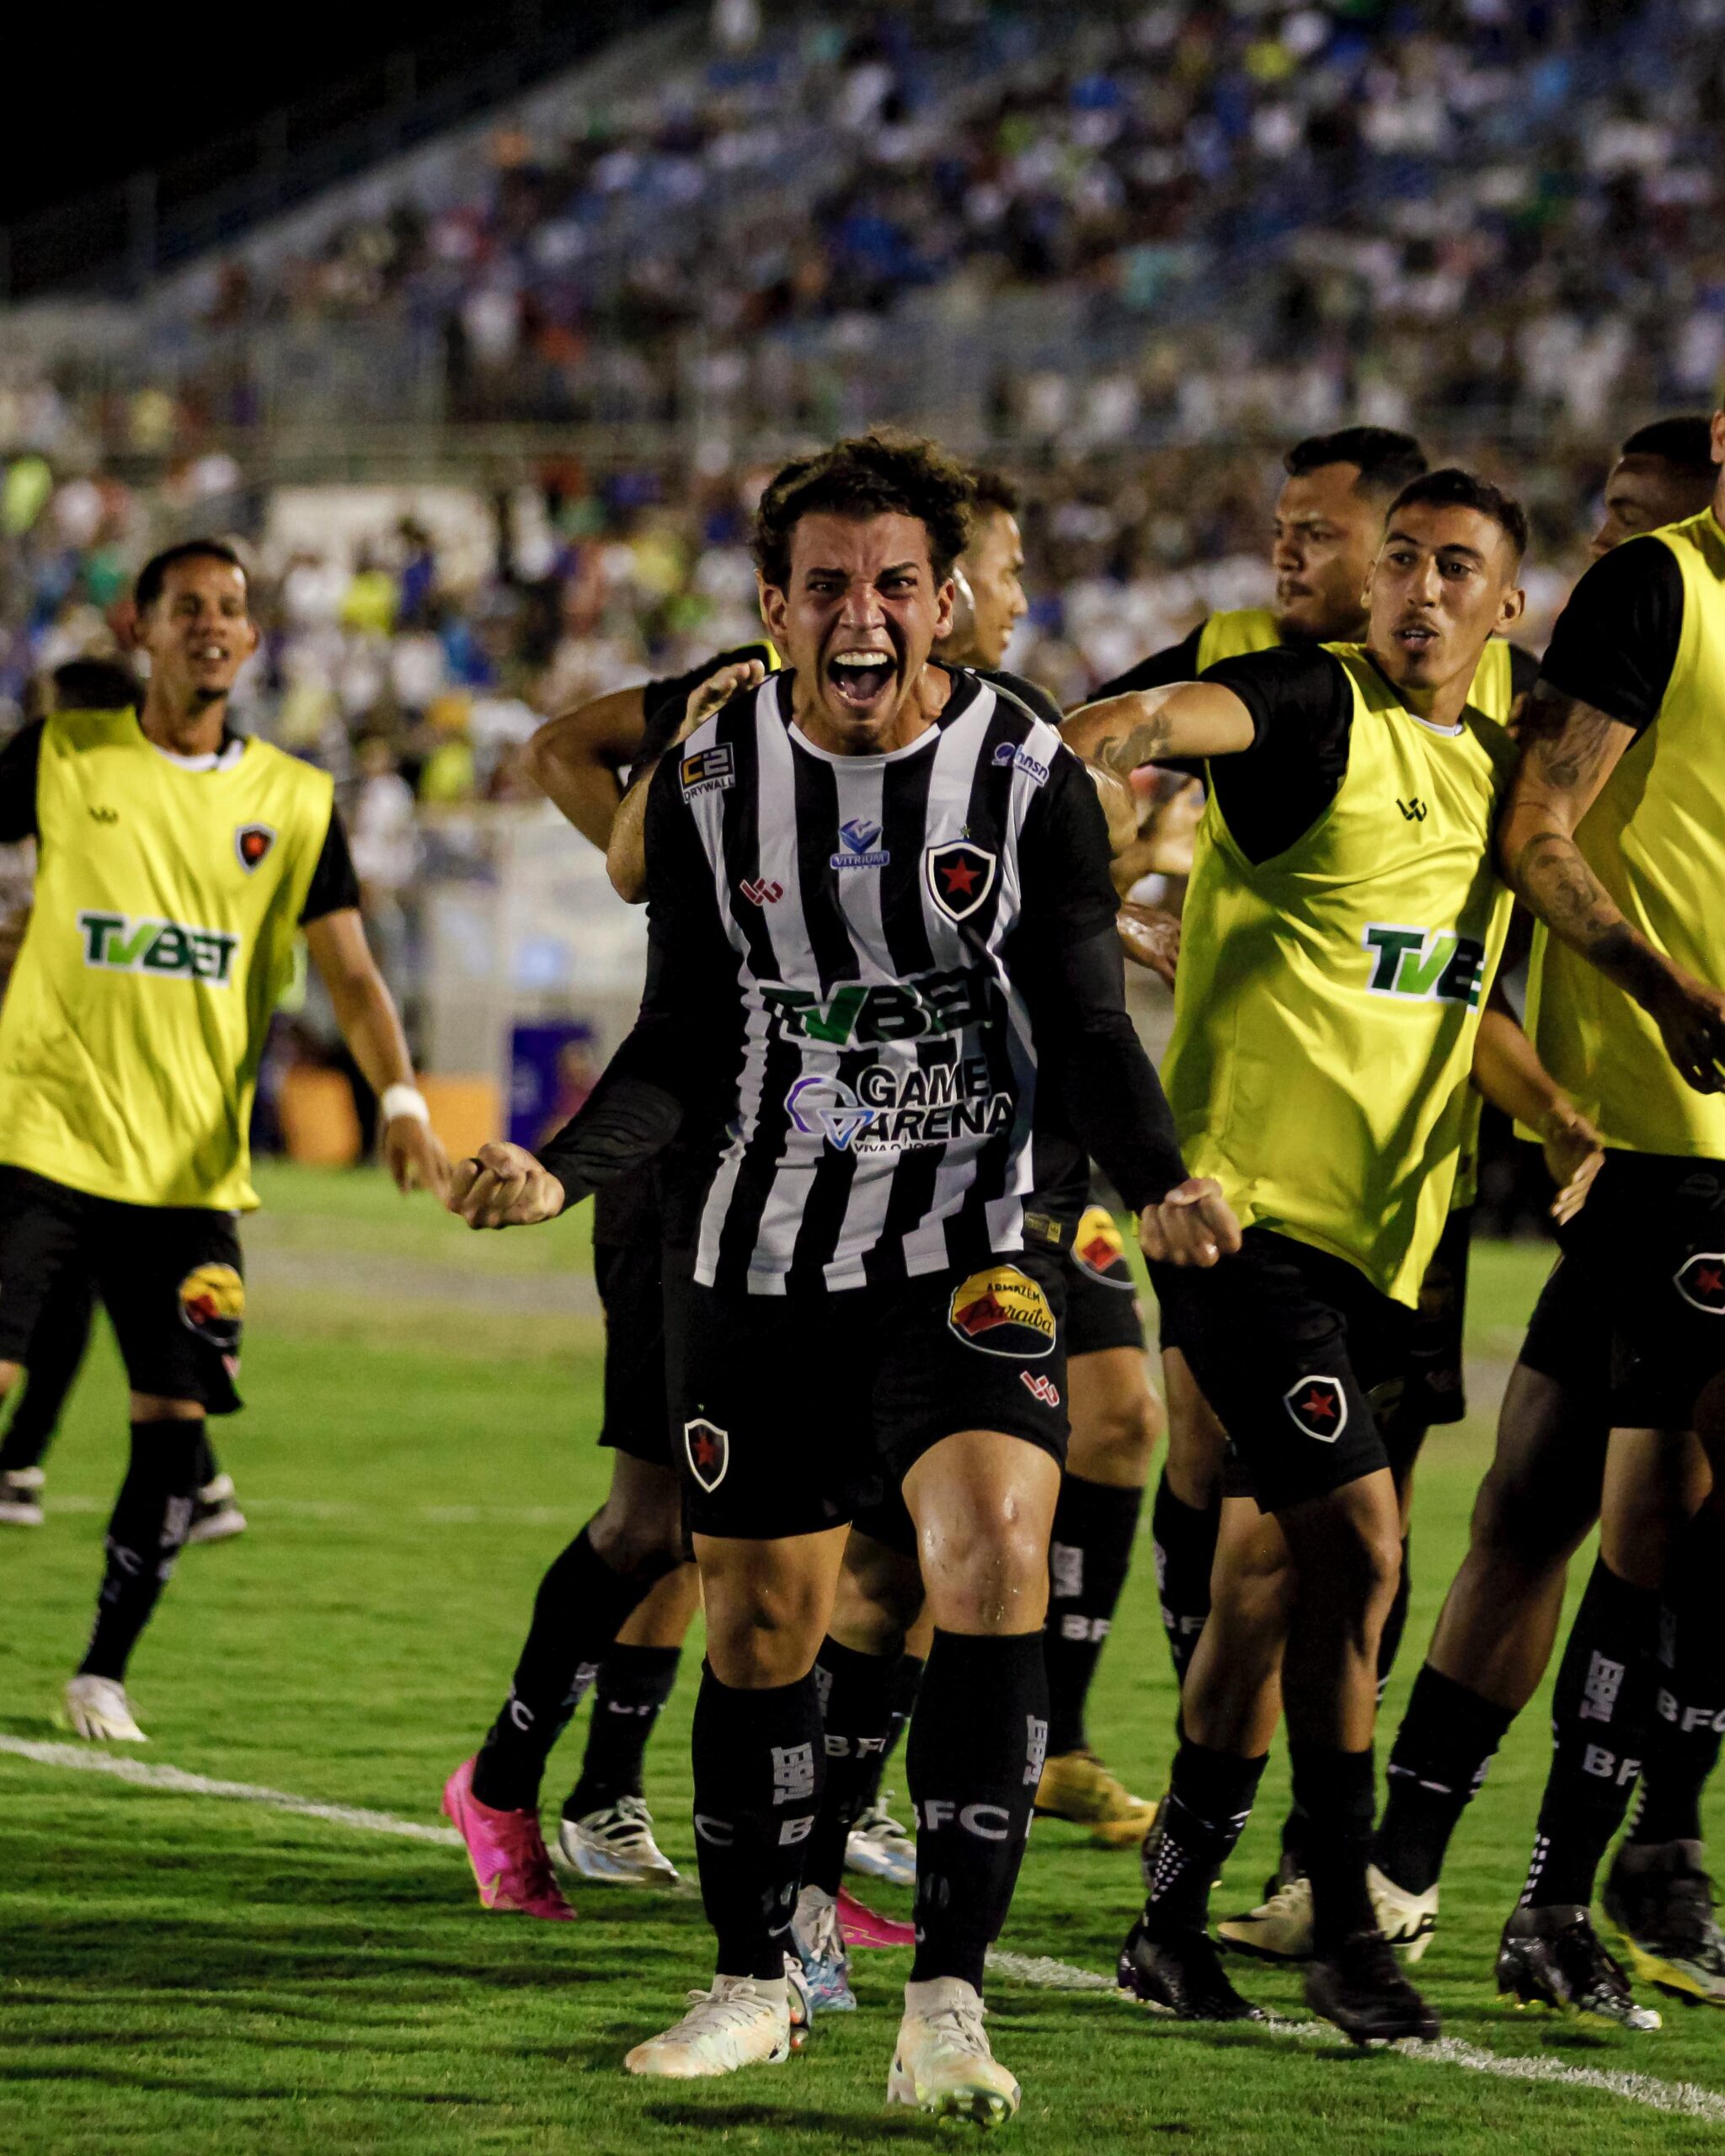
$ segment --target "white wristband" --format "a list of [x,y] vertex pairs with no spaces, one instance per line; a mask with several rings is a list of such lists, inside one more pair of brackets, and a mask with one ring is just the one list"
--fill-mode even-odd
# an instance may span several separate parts
[[380,1116],[386,1123],[399,1118],[410,1118],[427,1125],[430,1121],[429,1108],[423,1095],[416,1086],[407,1083],[394,1083],[385,1089],[380,1102]]

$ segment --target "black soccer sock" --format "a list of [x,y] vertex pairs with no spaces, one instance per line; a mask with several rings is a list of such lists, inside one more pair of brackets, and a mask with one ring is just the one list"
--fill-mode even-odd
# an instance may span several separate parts
[[1701,1797],[1718,1758],[1725,1720],[1725,1626],[1720,1624],[1719,1596],[1725,1577],[1725,1520],[1710,1502],[1696,1514],[1679,1541],[1661,1602],[1652,1705],[1645,1737],[1641,1803],[1630,1837],[1639,1844],[1701,1838]]
[[1063,1476],[1053,1524],[1049,1556],[1051,1593],[1044,1630],[1049,1704],[1049,1751],[1055,1756],[1086,1747],[1085,1709],[1088,1691],[1129,1572],[1143,1490],[1099,1484],[1067,1474]]
[[81,1282],[69,1287],[64,1275],[53,1287],[33,1330],[24,1381],[0,1446],[0,1473],[38,1466],[47,1452],[88,1346],[93,1311],[93,1292]]
[[1408,1893],[1423,1894],[1437,1882],[1454,1828],[1486,1778],[1489,1764],[1514,1717],[1513,1710],[1496,1705],[1427,1664],[1419,1671],[1388,1762],[1388,1801],[1374,1842],[1373,1860],[1389,1879]]
[[1290,1742],[1290,1759],[1296,1802],[1304,1816],[1301,1844],[1306,1873],[1311,1883],[1314,1952],[1321,1957],[1355,1932],[1374,1929],[1375,1921],[1366,1881],[1375,1807],[1374,1755],[1371,1748],[1351,1753],[1332,1747]]
[[758,1978],[780,1978],[809,1835],[819,1809],[824,1761],[819,1696],[813,1673],[793,1684],[762,1691],[727,1688],[704,1663],[693,1721],[694,1819],[703,1905],[716,1937],[718,1974]]
[[1405,1631],[1409,1604],[1410,1588],[1410,1536],[1404,1534],[1402,1540],[1402,1561],[1396,1590],[1381,1634],[1377,1660],[1377,1700],[1381,1705]]
[[1247,1822],[1268,1755],[1247,1758],[1215,1750],[1183,1738],[1175,1755],[1169,1788],[1145,1848],[1146,1896],[1142,1920],[1153,1936],[1203,1928],[1211,1886]]
[[859,1812],[867,1812],[879,1801],[884,1768],[906,1732],[916,1704],[925,1668],[924,1658],[903,1653],[896,1660],[889,1682],[888,1716],[883,1750],[866,1762],[859,1783]]
[[480,1802],[499,1809],[528,1809],[536,1806],[546,1761],[554,1743],[615,1641],[617,1632],[660,1576],[649,1567],[626,1577],[613,1571],[594,1550],[586,1527],[550,1566],[537,1593],[532,1620],[516,1667],[508,1698],[478,1753],[473,1779],[473,1793]]
[[594,1684],[590,1723],[579,1777],[562,1807],[564,1817],[577,1819],[613,1806],[622,1796],[643,1796],[644,1753],[654,1726],[674,1688],[681,1654],[681,1646],[658,1647],[617,1644],[607,1650]]
[[221,1472],[220,1465],[206,1433],[200,1444],[196,1468],[198,1490],[201,1492],[215,1481]]
[[828,1638],[823,1644],[814,1672],[823,1713],[825,1782],[818,1817],[804,1860],[804,1882],[836,1896],[841,1886],[847,1833],[868,1800],[868,1790],[884,1747],[896,1657],[868,1655],[851,1650]]
[[1613,1572],[1602,1558],[1597,1560],[1560,1663],[1552,1704],[1553,1753],[1521,1905],[1590,1904],[1599,1862],[1624,1815],[1639,1771],[1651,1680],[1651,1653],[1657,1631],[1658,1593],[1634,1587]]
[[130,1465],[110,1518],[106,1544],[106,1559],[93,1631],[78,1673],[123,1681],[128,1660],[185,1540],[195,1488],[195,1460],[203,1425],[201,1418],[131,1423]]
[[981,1989],[985,1953],[1005,1924],[1021,1862],[1047,1746],[1047,1682],[1042,1634],[982,1636],[936,1631],[907,1744],[907,1765],[917,1828],[916,1948],[911,1975],[914,1983],[952,1976]]
[[1172,1492],[1165,1468],[1152,1503],[1152,1529],[1162,1616],[1177,1678],[1183,1682],[1210,1609],[1210,1582],[1220,1523],[1220,1505],[1200,1509],[1188,1505]]

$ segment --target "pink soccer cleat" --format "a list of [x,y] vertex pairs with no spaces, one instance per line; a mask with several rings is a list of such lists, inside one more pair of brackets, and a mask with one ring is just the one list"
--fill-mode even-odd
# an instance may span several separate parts
[[887,1949],[914,1946],[916,1940],[914,1925],[880,1916],[841,1888],[836,1897],[836,1912],[844,1943],[849,1947]]
[[574,1920],[576,1914],[556,1882],[536,1811],[494,1809],[476,1798],[471,1787],[475,1761],[470,1758],[456,1769],[445,1785],[442,1808],[463,1838],[483,1905],[489,1909],[515,1912],[549,1920]]

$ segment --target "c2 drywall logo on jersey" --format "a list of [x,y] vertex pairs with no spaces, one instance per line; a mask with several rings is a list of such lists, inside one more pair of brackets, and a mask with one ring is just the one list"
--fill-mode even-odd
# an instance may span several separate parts
[[996,867],[996,853],[968,840],[959,840],[929,847],[924,858],[927,887],[937,907],[953,921],[962,921],[980,909],[993,886]]
[[229,985],[241,940],[238,935],[190,926],[158,916],[131,917],[114,913],[83,910],[77,917],[83,941],[85,965],[99,969],[200,980],[213,985]]
[[844,1048],[950,1034],[985,1020],[990,1011],[989,976],[979,969],[916,976],[900,982],[841,984],[823,997],[807,989],[770,981],[758,985],[776,1038],[805,1039]]
[[986,1058],[975,1055],[953,1064],[902,1069],[884,1063],[868,1065],[852,1085],[834,1076],[809,1075],[797,1080],[786,1096],[785,1107],[794,1128],[804,1136],[821,1134],[838,1150],[942,1147],[965,1137],[984,1137],[1010,1128],[1014,1111],[1011,1095],[993,1090]]
[[882,828],[879,821],[858,817],[842,822],[838,828],[841,848],[830,857],[830,866],[836,870],[873,869],[889,865],[891,857],[889,851],[878,846]]
[[962,1342],[982,1353],[1023,1359],[1040,1358],[1050,1353],[1055,1341],[1055,1320],[1045,1293],[1033,1278],[1012,1266],[996,1266],[969,1277],[953,1293],[949,1305],[948,1327]]
[[1369,922],[1362,934],[1362,944],[1375,958],[1367,987],[1370,992],[1418,1000],[1450,1001],[1476,1007],[1480,1001],[1486,953],[1482,942],[1455,933],[1402,925]]
[[682,758],[680,768],[681,789],[686,800],[729,788],[735,784],[734,755],[731,744],[719,743]]

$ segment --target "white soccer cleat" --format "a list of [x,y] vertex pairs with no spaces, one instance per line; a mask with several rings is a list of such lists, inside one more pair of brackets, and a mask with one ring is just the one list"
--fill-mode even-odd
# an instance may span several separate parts
[[1423,1894],[1414,1894],[1399,1887],[1375,1865],[1368,1867],[1367,1883],[1380,1930],[1405,1962],[1411,1964],[1419,1961],[1434,1935],[1440,1889],[1436,1882]]
[[73,1676],[67,1684],[64,1698],[67,1720],[74,1735],[90,1741],[140,1743],[148,1741],[135,1719],[123,1684],[102,1676],[80,1674]]
[[0,1524],[38,1528],[45,1524],[45,1512],[41,1496],[46,1477],[40,1467],[30,1467],[0,1472]]
[[892,1817],[883,1801],[878,1801],[857,1817],[846,1838],[845,1869],[855,1874],[881,1879],[897,1886],[910,1887],[916,1884],[915,1843],[905,1828]]
[[809,2009],[799,1974],[788,1962],[784,1990],[746,1977],[716,1977],[711,1991],[692,1991],[686,1996],[689,2010],[674,2027],[630,2050],[624,2065],[632,2074],[673,2079],[717,2078],[753,2064],[782,2064],[806,2036]]
[[1017,2111],[1023,2093],[1014,2077],[994,2059],[983,2023],[986,2009],[975,1988],[960,1979],[943,1978],[905,1986],[906,2005],[887,2085],[887,2105],[916,2108],[937,2118],[967,2119],[985,2128],[1004,2124]]
[[223,1472],[196,1492],[186,1539],[187,1544],[210,1543],[232,1538],[246,1531],[248,1524],[238,1502],[232,1477]]
[[681,1875],[656,1844],[651,1816],[642,1797],[625,1795],[614,1805],[574,1819],[563,1817],[558,1829],[558,1857],[564,1867],[589,1881],[649,1885],[676,1883]]
[[[1311,1880],[1297,1875],[1287,1880],[1258,1907],[1222,1921],[1216,1926],[1217,1936],[1227,1949],[1275,1961],[1303,1962],[1311,1960],[1314,1946]],[[1379,1929],[1407,1964],[1415,1963],[1423,1956],[1434,1934],[1439,1891],[1437,1884],[1419,1896],[1400,1888],[1375,1865],[1368,1867],[1367,1884]]]

